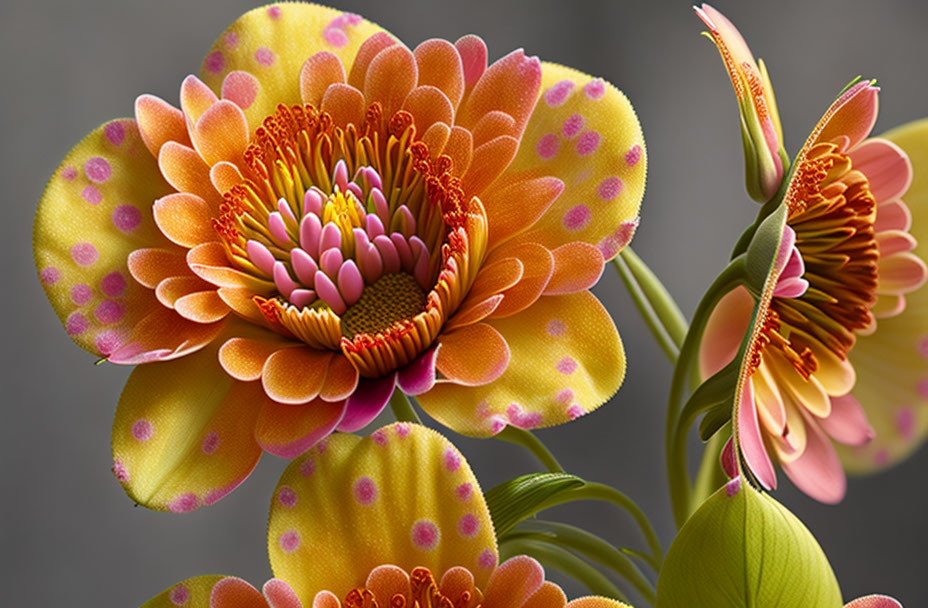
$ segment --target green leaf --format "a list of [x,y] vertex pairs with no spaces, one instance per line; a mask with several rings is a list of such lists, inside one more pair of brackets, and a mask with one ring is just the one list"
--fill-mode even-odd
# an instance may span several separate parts
[[752,238],[746,253],[746,271],[750,287],[758,294],[763,292],[768,277],[773,269],[782,237],[787,215],[786,205],[780,204],[778,208],[762,220]]
[[533,515],[543,508],[548,501],[559,494],[584,485],[585,481],[575,476],[562,473],[540,473],[521,476],[500,484],[484,493],[497,536],[500,537],[521,521]]
[[684,525],[667,554],[658,583],[658,608],[816,608],[840,608],[842,604],[839,586],[825,555],[815,539],[799,519],[766,494],[761,494],[748,485],[734,481],[714,493]]
[[699,427],[699,433],[700,439],[704,442],[708,441],[715,433],[731,420],[732,414],[732,407],[730,403],[725,403],[709,410],[700,422]]

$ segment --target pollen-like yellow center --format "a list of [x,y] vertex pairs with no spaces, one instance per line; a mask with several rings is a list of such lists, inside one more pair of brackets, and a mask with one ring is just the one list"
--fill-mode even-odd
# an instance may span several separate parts
[[412,318],[425,309],[426,295],[413,276],[405,273],[397,273],[383,276],[373,284],[365,288],[356,304],[349,308],[341,317],[343,334],[351,341],[359,333],[375,334],[384,331],[398,322]]

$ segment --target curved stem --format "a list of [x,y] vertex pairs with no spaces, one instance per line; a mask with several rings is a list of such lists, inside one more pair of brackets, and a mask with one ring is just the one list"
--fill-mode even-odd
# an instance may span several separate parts
[[672,363],[676,361],[679,355],[679,349],[644,292],[642,288],[635,279],[626,261],[620,256],[614,259],[613,263],[619,274],[639,312],[661,349]]
[[577,527],[561,523],[538,520],[524,521],[516,528],[506,535],[506,539],[525,538],[546,541],[576,552],[593,561],[611,569],[628,582],[652,605],[656,602],[656,592],[653,585],[626,554],[598,536]]
[[691,500],[691,510],[699,506],[717,489],[726,483],[727,477],[721,466],[720,455],[725,443],[725,438],[731,433],[724,430],[730,426],[726,425],[710,438],[706,445],[694,485]]
[[547,468],[548,472],[557,473],[563,473],[564,470],[555,457],[547,448],[542,441],[530,432],[507,424],[504,430],[497,434],[495,437],[501,440],[523,447],[529,451]]
[[634,251],[631,247],[626,247],[621,252],[618,258],[624,261],[644,293],[674,344],[678,347],[682,344],[687,332],[688,324],[678,305],[658,277]]
[[629,600],[624,593],[615,586],[607,577],[583,560],[564,549],[556,545],[537,540],[513,539],[501,543],[501,550],[510,555],[529,555],[537,559],[546,567],[558,570],[574,578],[583,584],[594,594],[615,598],[625,602]]
[[421,420],[407,397],[402,391],[395,389],[393,394],[389,402],[397,422],[410,422],[418,424],[422,424]]

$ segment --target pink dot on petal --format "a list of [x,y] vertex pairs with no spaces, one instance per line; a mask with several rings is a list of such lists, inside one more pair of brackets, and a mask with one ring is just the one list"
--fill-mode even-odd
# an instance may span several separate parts
[[616,176],[611,176],[604,179],[598,186],[597,193],[602,200],[609,201],[617,197],[624,187],[624,184],[622,180]]
[[315,471],[315,463],[311,458],[307,458],[299,467],[301,473],[304,477],[308,477],[312,475]]
[[556,364],[557,370],[566,375],[572,374],[577,369],[578,365],[575,359],[569,356],[565,356]]
[[112,213],[112,220],[114,225],[123,232],[130,232],[136,229],[140,224],[142,219],[142,215],[140,210],[134,206],[129,204],[117,206]]
[[85,284],[78,284],[73,286],[70,291],[70,297],[73,303],[78,306],[82,306],[88,303],[93,298],[93,292],[92,288]]
[[563,122],[561,133],[565,138],[572,138],[579,134],[584,125],[584,119],[580,114],[574,113]]
[[268,8],[267,11],[267,15],[272,19],[277,20],[281,15],[281,7],[275,5]]
[[69,166],[62,170],[62,177],[67,180],[70,181],[74,180],[78,175],[78,172],[76,168],[72,166]]
[[436,524],[430,520],[426,519],[422,519],[415,522],[411,529],[411,539],[415,547],[423,551],[430,551],[436,548],[440,539],[440,532]]
[[606,237],[599,243],[598,247],[603,255],[604,259],[608,260],[613,257],[631,241],[639,223],[637,219],[636,220],[626,221],[621,224],[619,229],[613,234]]
[[101,355],[108,356],[121,346],[123,342],[121,335],[116,330],[104,330],[97,335],[94,341],[95,346]]
[[202,452],[208,455],[213,454],[218,449],[220,442],[220,436],[214,431],[210,431],[204,438],[201,447]]
[[279,547],[286,553],[292,553],[298,549],[301,543],[301,538],[299,534],[296,530],[290,530],[283,533],[279,538]]
[[175,606],[182,606],[186,604],[189,598],[189,589],[183,584],[179,584],[169,591],[169,599]]
[[577,141],[576,148],[578,155],[583,156],[587,156],[596,151],[600,143],[601,137],[597,131],[593,130],[589,130],[584,132]]
[[548,133],[540,138],[536,146],[536,152],[543,160],[548,160],[554,157],[558,151],[559,147],[559,141],[557,135],[552,133]]
[[605,83],[602,79],[598,78],[589,82],[584,88],[585,95],[589,98],[595,100],[602,98],[606,90]]
[[921,339],[918,345],[918,350],[923,358],[928,359],[928,336]]
[[497,564],[497,558],[496,554],[493,550],[489,549],[485,549],[478,557],[478,564],[483,568],[489,570],[495,568]]
[[473,493],[473,486],[470,482],[466,482],[461,484],[456,488],[455,493],[458,498],[462,501],[466,501],[470,499]]
[[99,257],[99,253],[93,245],[87,242],[81,242],[74,245],[70,250],[71,256],[75,263],[81,266],[89,266],[95,263]]
[[914,438],[916,422],[915,414],[911,408],[906,407],[902,409],[897,413],[895,422],[899,434],[904,440],[908,441]]
[[260,64],[267,67],[272,65],[275,61],[276,57],[273,51],[266,47],[260,47],[255,53],[255,60]]
[[378,430],[371,434],[373,441],[377,444],[381,446],[385,446],[388,440],[386,435],[382,429],[378,429]]
[[40,279],[43,284],[48,285],[55,285],[61,277],[61,272],[55,267],[50,266],[43,268],[40,272]]
[[459,519],[457,528],[460,535],[467,538],[471,538],[477,535],[480,529],[480,520],[474,515],[469,513],[464,515]]
[[348,37],[343,30],[333,27],[329,27],[323,31],[323,38],[329,45],[337,48],[341,48],[348,44]]
[[111,324],[119,322],[124,316],[125,312],[125,308],[122,303],[111,300],[104,300],[95,308],[94,313],[95,318],[101,323],[106,324]]
[[551,107],[556,107],[562,105],[566,100],[568,96],[575,86],[575,82],[568,80],[562,80],[550,87],[544,94],[544,98],[547,105]]
[[923,378],[918,382],[917,387],[917,392],[923,399],[928,400],[928,378]]
[[125,466],[120,459],[116,458],[113,463],[112,469],[113,473],[117,480],[121,483],[126,483],[130,480],[130,476],[128,471]]
[[889,452],[884,448],[877,451],[874,455],[874,463],[879,466],[885,466],[889,461]]
[[84,165],[84,170],[89,180],[99,183],[106,182],[110,177],[112,173],[111,167],[107,160],[99,156],[93,157],[86,161]]
[[548,324],[546,328],[547,334],[553,337],[561,337],[565,334],[567,330],[567,326],[565,322],[559,319],[551,319]]
[[378,493],[377,487],[374,481],[368,477],[365,476],[358,479],[353,486],[354,495],[357,502],[363,505],[369,505],[375,501]]
[[139,419],[131,426],[131,432],[134,438],[139,441],[149,441],[153,435],[153,425],[147,419]]
[[574,404],[567,409],[567,415],[570,420],[574,420],[584,415],[585,411],[580,405]]
[[291,509],[297,503],[298,499],[296,492],[291,488],[286,486],[282,486],[278,494],[278,501],[284,506]]
[[223,42],[227,48],[234,48],[238,43],[239,38],[237,34],[233,32],[227,32],[223,37]]
[[562,219],[562,223],[565,229],[572,231],[578,231],[584,229],[589,225],[592,218],[592,213],[586,205],[580,204],[566,211]]
[[405,438],[410,433],[411,429],[410,424],[403,422],[397,423],[395,427],[397,435],[401,438]]
[[642,154],[642,148],[639,144],[635,144],[626,152],[625,157],[626,164],[631,167],[637,164],[641,158]]
[[171,500],[168,504],[169,510],[174,513],[189,513],[200,507],[200,501],[196,495],[188,492],[180,495]]
[[443,454],[443,462],[446,469],[451,472],[457,471],[460,468],[462,461],[460,454],[452,447],[448,447]]
[[575,393],[572,389],[566,388],[557,393],[555,398],[558,402],[566,404],[571,402],[574,398]]
[[81,197],[87,202],[93,205],[99,204],[103,199],[102,193],[100,191],[95,185],[87,185],[81,192]]
[[126,281],[121,273],[117,271],[107,274],[101,281],[101,288],[104,294],[112,298],[116,298],[120,297],[124,294],[126,287]]
[[730,480],[726,485],[726,493],[728,497],[733,497],[739,492],[741,487],[740,475]]
[[507,425],[506,419],[499,415],[494,415],[489,418],[489,422],[491,433],[495,435],[503,431]]
[[207,71],[213,74],[218,74],[225,68],[225,58],[222,52],[217,50],[212,52],[207,55],[204,61],[204,66]]
[[84,315],[79,312],[75,312],[68,316],[66,323],[66,330],[68,334],[74,336],[79,335],[85,331],[89,327],[89,323]]
[[118,146],[122,144],[126,134],[124,124],[120,121],[115,121],[107,124],[104,128],[104,133],[107,138],[113,145]]

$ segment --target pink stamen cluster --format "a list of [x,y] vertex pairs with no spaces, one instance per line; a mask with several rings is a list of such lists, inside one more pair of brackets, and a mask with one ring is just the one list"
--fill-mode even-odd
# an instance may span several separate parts
[[311,305],[318,299],[340,315],[359,300],[364,289],[385,275],[403,272],[412,275],[425,292],[430,288],[430,253],[421,238],[416,235],[417,219],[405,204],[392,208],[383,192],[382,178],[372,167],[360,167],[350,182],[346,163],[340,159],[333,170],[333,193],[327,194],[315,186],[305,191],[301,214],[299,218],[288,201],[282,198],[278,202],[278,210],[269,214],[268,229],[274,246],[270,247],[256,240],[247,240],[246,249],[250,261],[263,273],[272,278],[281,295],[292,305],[301,308]]

